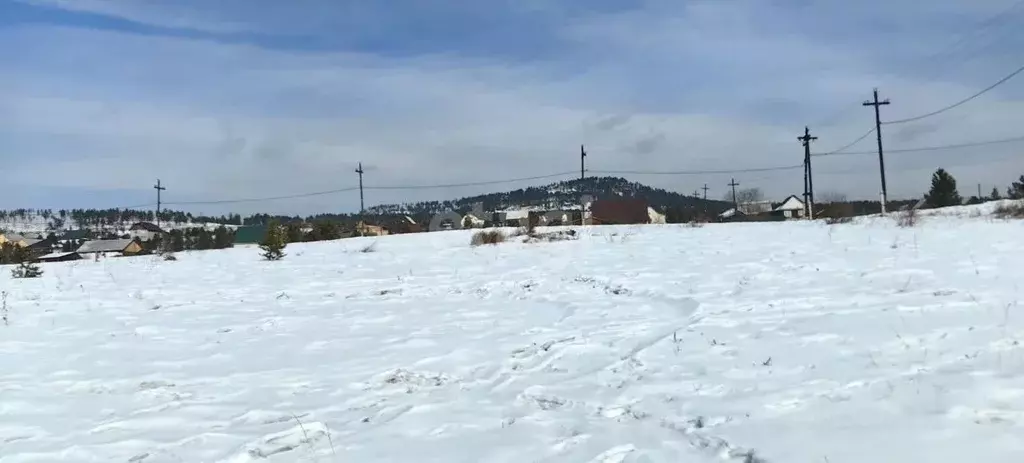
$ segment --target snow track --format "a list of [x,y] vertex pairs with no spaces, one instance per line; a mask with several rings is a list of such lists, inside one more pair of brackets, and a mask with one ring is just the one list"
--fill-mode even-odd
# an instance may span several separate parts
[[41,280],[13,280],[0,273],[11,326],[0,327],[0,462],[342,462],[346,461],[441,462],[713,462],[1016,461],[1024,452],[1024,325],[1017,268],[1024,259],[1021,223],[927,216],[918,228],[900,229],[881,219],[831,227],[802,223],[587,228],[579,241],[470,247],[468,232],[450,232],[378,238],[375,252],[358,253],[371,239],[290,245],[285,261],[261,262],[253,248],[180,254],[177,263],[134,257],[47,265]]

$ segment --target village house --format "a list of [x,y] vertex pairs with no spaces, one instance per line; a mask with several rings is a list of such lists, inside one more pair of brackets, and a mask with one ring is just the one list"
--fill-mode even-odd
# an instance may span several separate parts
[[26,246],[26,241],[25,243],[26,238],[21,235],[13,233],[0,233],[0,245],[7,244],[18,246]]
[[262,242],[266,236],[268,228],[266,225],[245,225],[237,227],[234,237],[234,244],[238,245],[257,244]]
[[386,228],[390,234],[418,233],[423,231],[423,227],[411,217],[407,215],[403,215],[392,220],[386,227]]
[[139,222],[132,225],[129,229],[129,236],[144,242],[153,240],[155,237],[167,235],[167,232],[154,223],[148,222]]
[[795,195],[791,195],[778,206],[772,210],[772,214],[781,216],[787,219],[796,218],[803,218],[805,215],[805,203]]
[[62,262],[78,260],[82,259],[81,255],[76,252],[56,252],[41,256],[35,259],[36,261],[41,262]]
[[590,207],[591,222],[596,225],[605,224],[644,224],[652,222],[652,218],[650,213],[651,209],[645,200],[638,198],[624,198],[620,199],[601,199],[593,202]]
[[522,210],[511,210],[495,212],[492,217],[492,221],[495,226],[504,227],[523,227],[528,225],[530,210],[520,209]]
[[80,246],[75,252],[83,257],[92,257],[96,255],[100,255],[104,256],[109,253],[117,253],[121,255],[134,255],[140,253],[143,249],[139,241],[134,239],[117,239],[113,240],[99,240],[87,241]]
[[382,226],[368,224],[363,221],[359,221],[356,225],[354,231],[354,236],[381,236],[388,235],[388,231]]

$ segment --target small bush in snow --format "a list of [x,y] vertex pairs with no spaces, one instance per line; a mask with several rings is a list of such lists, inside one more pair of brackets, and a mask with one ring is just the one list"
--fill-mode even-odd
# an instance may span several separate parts
[[913,227],[917,224],[917,209],[913,207],[909,207],[909,208],[899,211],[896,218],[898,227],[908,228]]
[[474,233],[471,239],[471,245],[476,246],[488,244],[493,245],[501,243],[506,240],[505,234],[499,230],[485,230]]
[[376,251],[376,241],[375,241],[360,249],[360,252],[365,253],[371,253]]
[[43,272],[37,264],[31,261],[30,251],[26,247],[16,246],[15,253],[15,257],[19,263],[17,267],[12,270],[12,274],[13,278],[36,278],[41,276]]
[[994,213],[997,217],[1005,219],[1014,219],[1012,218],[1020,219],[1024,218],[1024,202],[1015,202],[1008,204],[1003,204],[997,207]]
[[577,240],[579,238],[577,232],[571,229],[569,230],[541,233],[534,233],[523,240],[527,243],[565,241]]
[[163,253],[162,257],[164,261],[177,261],[177,260],[176,256],[172,253]]

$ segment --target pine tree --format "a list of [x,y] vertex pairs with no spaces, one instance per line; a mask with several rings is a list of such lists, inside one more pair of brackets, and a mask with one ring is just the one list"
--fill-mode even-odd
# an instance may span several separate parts
[[228,248],[233,246],[233,240],[228,229],[222,225],[215,229],[213,239],[213,245],[215,249],[223,249]]
[[963,201],[957,190],[956,181],[948,172],[941,168],[933,174],[931,188],[928,194],[925,195],[926,204],[930,207],[934,208],[961,205]]
[[1001,199],[1001,195],[998,189],[999,188],[993,187],[990,197],[991,200],[999,200]]
[[1010,199],[1024,199],[1024,176],[1023,174],[1017,182],[1013,182],[1011,186],[1007,189],[1007,197]]
[[267,227],[266,235],[264,239],[259,245],[260,249],[264,252],[261,255],[264,259],[273,261],[282,259],[285,255],[283,251],[287,244],[287,239],[286,232],[277,220],[271,220]]
[[15,246],[15,257],[19,264],[16,268],[12,270],[12,276],[15,278],[36,278],[41,276],[43,272],[36,263],[31,261],[31,253],[27,247],[19,246]]

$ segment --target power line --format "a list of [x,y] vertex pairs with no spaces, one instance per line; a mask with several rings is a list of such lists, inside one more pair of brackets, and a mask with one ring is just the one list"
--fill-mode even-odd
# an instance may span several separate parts
[[[438,189],[498,184],[569,176],[576,172],[563,172],[554,174],[498,180],[445,184],[419,185],[391,186],[365,186],[365,190],[407,190]],[[187,205],[209,205],[242,203],[304,198],[309,197],[328,195],[359,190],[359,186],[344,188],[288,195],[265,197],[199,201],[184,201],[164,203],[166,205],[182,206]]]
[[803,163],[796,165],[782,166],[759,168],[739,169],[717,170],[670,171],[636,171],[614,170],[591,170],[592,173],[630,175],[707,175],[722,174],[745,173],[775,171],[791,170],[803,168]]
[[1008,81],[1012,78],[1024,71],[1024,66],[1021,66],[1009,74],[992,84],[978,92],[968,97],[950,105],[928,113],[908,118],[883,122],[884,125],[900,124],[919,120],[934,116],[955,108],[968,102],[986,93]]
[[164,203],[166,205],[182,206],[185,205],[204,205],[227,204],[251,202],[269,201],[287,199],[293,199],[317,196],[333,194],[358,190],[358,187],[338,189],[281,196],[254,198],[247,198],[224,200],[200,201],[182,201],[178,202]]
[[575,171],[544,175],[507,179],[449,184],[417,185],[399,186],[369,186],[365,189],[376,190],[401,190],[432,189],[455,188],[462,187],[488,185],[543,179],[559,177],[564,177],[577,174]]
[[[885,151],[889,153],[924,152],[982,146],[1024,141],[1024,136],[1018,136],[1009,138],[956,144],[929,146],[913,148],[895,149],[889,149]],[[852,151],[850,152],[832,152],[812,154],[812,156],[854,155],[878,154],[876,151]]]
[[[955,41],[943,50],[935,53],[924,59],[927,61],[935,60],[942,58],[942,63],[949,63],[948,58],[958,51],[962,51],[961,46],[967,43],[968,39],[982,38],[997,25],[1000,21],[1008,16],[1015,10],[1024,5],[1024,0],[1017,0],[1013,4],[982,20],[973,25],[971,29],[958,34]],[[937,73],[931,73],[929,77],[933,78],[944,73],[940,71]],[[972,58],[978,56],[978,53],[973,53],[971,57],[964,61],[968,61]],[[943,69],[947,72],[950,68],[948,67]],[[1012,20],[1009,25],[1013,25]]]
[[823,155],[841,154],[841,153],[857,144],[875,132],[876,129],[874,127],[851,142],[838,149],[819,154],[814,154],[814,156]]

